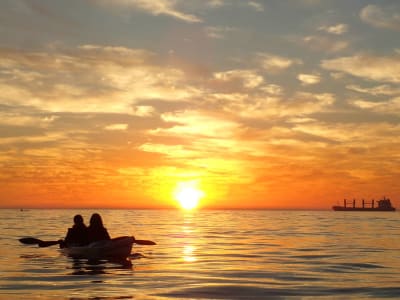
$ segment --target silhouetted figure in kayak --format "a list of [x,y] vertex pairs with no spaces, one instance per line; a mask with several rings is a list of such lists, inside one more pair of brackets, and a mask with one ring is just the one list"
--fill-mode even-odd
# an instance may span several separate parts
[[73,221],[74,219],[74,224],[72,228],[69,228],[65,238],[61,245],[61,242],[60,245],[61,247],[78,246],[82,246],[88,244],[89,240],[88,235],[88,228],[84,223],[83,217],[79,214],[74,216]]
[[107,230],[103,225],[102,219],[100,215],[98,213],[94,213],[91,217],[90,220],[90,224],[88,228],[88,233],[89,243],[90,243],[103,240],[109,240],[111,239],[109,234]]

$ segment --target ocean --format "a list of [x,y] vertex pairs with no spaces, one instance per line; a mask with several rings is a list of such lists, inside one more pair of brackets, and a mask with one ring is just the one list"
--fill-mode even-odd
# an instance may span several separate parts
[[[203,210],[186,212],[178,210],[45,210],[37,209],[25,210],[1,209],[0,217],[0,299],[196,299],[400,299],[400,225],[398,212],[282,211],[254,210]],[[83,260],[74,260],[62,255],[57,246],[43,248],[19,243],[18,238],[30,236],[45,240],[56,240],[64,236],[75,214],[80,213],[88,221],[92,212],[99,212],[111,236],[133,235],[138,239],[153,240],[157,245],[135,245],[132,252],[132,267],[105,262],[94,263]]]

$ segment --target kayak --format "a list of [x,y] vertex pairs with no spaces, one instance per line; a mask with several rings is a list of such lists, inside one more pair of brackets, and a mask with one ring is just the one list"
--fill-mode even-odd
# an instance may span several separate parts
[[128,236],[124,236],[108,240],[99,241],[83,246],[71,246],[59,249],[64,255],[75,258],[98,259],[106,259],[113,258],[124,259],[128,257],[131,253],[132,247],[135,240],[134,237]]

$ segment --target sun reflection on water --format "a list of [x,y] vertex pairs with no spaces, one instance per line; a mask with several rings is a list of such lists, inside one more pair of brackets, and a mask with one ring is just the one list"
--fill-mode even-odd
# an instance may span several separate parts
[[193,262],[197,261],[197,257],[195,255],[195,250],[196,250],[195,246],[191,245],[185,245],[183,248],[183,260],[186,262]]

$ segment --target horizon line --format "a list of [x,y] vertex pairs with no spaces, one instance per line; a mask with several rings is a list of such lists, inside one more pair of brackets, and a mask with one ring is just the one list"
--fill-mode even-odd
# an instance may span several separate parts
[[46,207],[23,207],[11,206],[9,207],[0,207],[0,209],[5,209],[25,211],[30,210],[76,210],[80,209],[85,210],[93,210],[97,209],[102,210],[173,210],[188,211],[192,211],[229,210],[253,210],[284,211],[323,211],[332,210],[332,207],[326,208],[296,207],[281,207],[277,208],[265,207],[204,207],[187,210],[183,209],[179,207],[103,207],[99,206],[93,207],[54,207],[50,206]]

